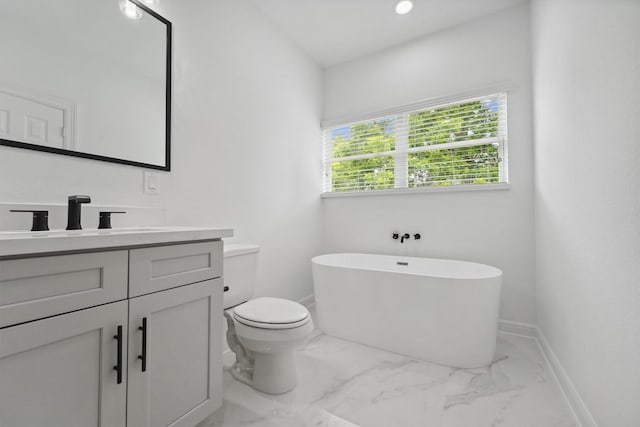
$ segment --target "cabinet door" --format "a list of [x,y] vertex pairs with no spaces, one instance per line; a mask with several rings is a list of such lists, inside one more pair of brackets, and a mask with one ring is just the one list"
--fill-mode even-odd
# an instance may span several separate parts
[[117,373],[114,369],[118,359],[118,344],[114,336],[122,325],[121,358],[126,361],[127,301],[122,301],[11,327],[0,330],[0,426],[57,427],[124,426],[126,422],[126,363],[122,364],[122,382],[117,384]]
[[[130,299],[129,324],[129,339],[128,400],[127,413],[128,427],[193,426],[219,408],[222,402],[222,279],[214,279]],[[143,341],[146,341],[146,351],[143,352]],[[142,372],[143,362],[146,362],[146,370]],[[142,328],[146,323],[146,337]]]

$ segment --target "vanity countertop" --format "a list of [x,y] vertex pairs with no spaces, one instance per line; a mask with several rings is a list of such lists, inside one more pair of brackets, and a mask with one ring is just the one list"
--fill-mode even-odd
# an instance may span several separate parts
[[161,227],[147,227],[123,228],[104,230],[92,229],[68,231],[64,230],[58,230],[34,232],[28,231],[14,231],[0,232],[0,257],[4,257],[43,254],[72,251],[140,246],[157,244],[216,239],[233,236],[233,229],[229,228],[181,227],[163,226]]

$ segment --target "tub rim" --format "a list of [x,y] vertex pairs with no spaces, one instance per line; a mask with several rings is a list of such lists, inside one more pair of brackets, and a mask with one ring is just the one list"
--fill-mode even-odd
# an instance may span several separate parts
[[[481,280],[498,278],[503,276],[503,271],[496,267],[487,264],[470,261],[444,258],[434,258],[396,255],[392,254],[380,254],[360,252],[337,252],[318,255],[311,259],[312,263],[320,266],[338,268],[385,273],[419,276],[453,280]],[[377,257],[395,258],[400,261],[409,260],[425,260],[445,262],[470,264],[483,267],[487,270],[487,274],[473,276],[469,275],[462,276],[448,275],[426,274],[414,271],[406,271],[390,269],[383,269],[374,267],[370,268],[366,268],[357,266],[341,265],[323,262],[319,259],[331,256],[338,256],[340,255],[363,255]]]

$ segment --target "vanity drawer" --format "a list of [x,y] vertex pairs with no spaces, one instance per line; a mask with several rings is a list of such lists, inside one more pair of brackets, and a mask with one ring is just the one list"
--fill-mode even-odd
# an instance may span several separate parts
[[129,297],[133,297],[210,279],[222,276],[222,266],[223,256],[221,240],[203,242],[154,247],[131,250],[129,254]]
[[5,260],[0,261],[0,327],[15,324],[120,300],[127,298],[127,272],[128,266],[127,251],[113,251]]

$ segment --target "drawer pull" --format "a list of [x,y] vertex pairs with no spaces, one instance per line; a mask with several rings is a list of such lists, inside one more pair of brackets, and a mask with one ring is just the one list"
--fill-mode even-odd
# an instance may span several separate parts
[[123,326],[119,325],[117,328],[117,334],[113,337],[117,342],[117,364],[113,368],[117,373],[117,384],[121,384],[122,382],[123,356],[122,351],[123,353],[122,343],[123,345],[123,338],[122,334]]
[[146,371],[147,363],[147,318],[143,316],[142,321],[142,326],[138,327],[138,330],[142,331],[142,354],[137,357],[142,361],[141,366],[141,371],[144,372]]

